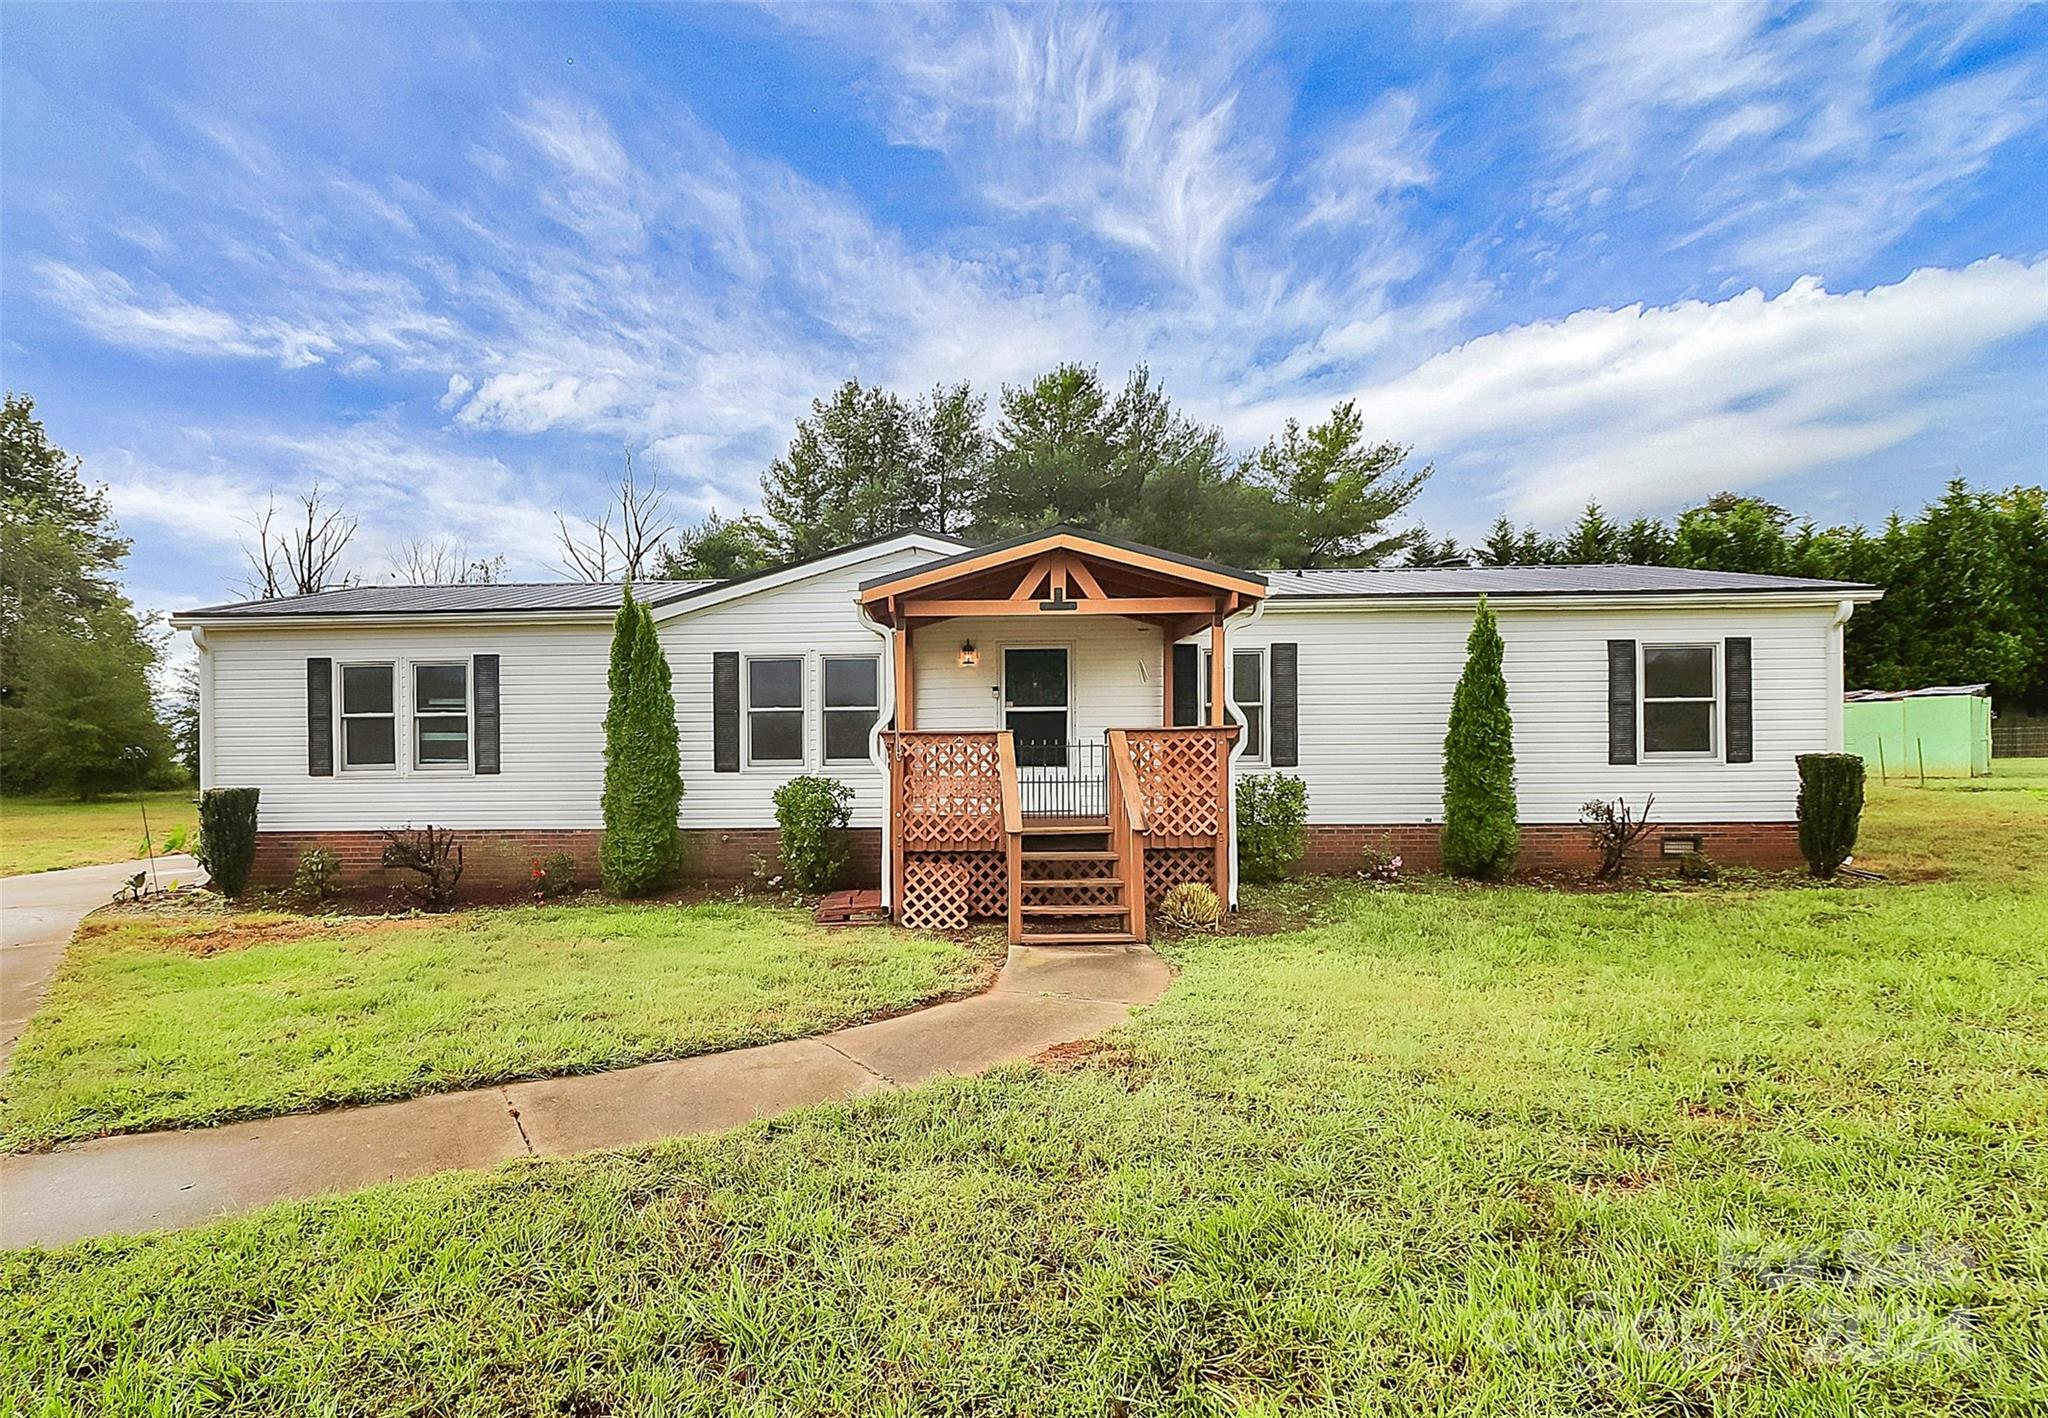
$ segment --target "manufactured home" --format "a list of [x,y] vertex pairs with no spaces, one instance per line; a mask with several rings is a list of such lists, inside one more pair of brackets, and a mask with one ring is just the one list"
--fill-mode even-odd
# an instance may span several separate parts
[[[911,531],[733,581],[640,583],[673,673],[685,791],[680,824],[695,874],[740,877],[776,858],[772,793],[794,775],[828,774],[853,788],[857,863],[899,921],[936,927],[1000,917],[1018,939],[1143,936],[1146,906],[1182,880],[1235,896],[1234,792],[1244,775],[1279,770],[1307,783],[1310,869],[1351,871],[1369,846],[1426,867],[1436,856],[1443,737],[1475,607],[1483,595],[1498,613],[1512,710],[1525,867],[1568,867],[1586,860],[1577,814],[1589,798],[1655,799],[1655,850],[1775,867],[1796,863],[1796,754],[1841,750],[1843,625],[1876,588],[1807,579],[1625,565],[1251,572],[1061,526],[988,547]],[[202,785],[261,788],[258,879],[281,881],[308,847],[331,847],[354,878],[376,879],[383,828],[431,824],[459,832],[470,880],[523,881],[532,861],[560,850],[595,864],[610,627],[619,585],[549,583],[466,586],[370,586],[191,610],[172,618],[200,650]]]

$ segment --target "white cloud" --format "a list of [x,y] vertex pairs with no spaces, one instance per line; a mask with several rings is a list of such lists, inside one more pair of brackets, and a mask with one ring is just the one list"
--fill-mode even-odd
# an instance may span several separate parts
[[846,17],[795,12],[793,19],[831,25],[836,35],[876,47],[891,70],[886,91],[886,118],[895,140],[945,153],[988,202],[1008,213],[1055,212],[1104,239],[1145,254],[1178,279],[1199,283],[1213,278],[1238,228],[1275,180],[1272,130],[1284,113],[1261,112],[1247,94],[1245,69],[1265,32],[1254,14],[1206,15],[1201,45],[1142,41],[1122,15],[1099,9],[985,10],[905,10],[879,23],[872,11],[860,16],[858,33]]
[[1724,301],[1581,311],[1562,320],[1521,326],[1465,342],[1394,380],[1358,391],[1369,426],[1430,451],[1495,469],[1500,491],[1515,516],[1556,520],[1595,498],[1613,509],[1665,509],[1724,488],[1752,487],[1889,448],[1918,432],[1939,415],[1929,391],[1936,382],[1996,343],[2048,325],[2048,263],[1990,259],[1960,270],[1925,269],[1889,286],[1832,295],[1809,276],[1772,298],[1754,289]]
[[1561,165],[1542,195],[1548,214],[1565,222],[1611,204],[1656,204],[1678,215],[1679,246],[1711,239],[1724,259],[1747,273],[1837,268],[1884,250],[1926,216],[1957,200],[2001,148],[2037,126],[2043,110],[2041,65],[2025,58],[1991,69],[1951,68],[1961,48],[2004,19],[1979,6],[1900,11],[1874,6],[1825,6],[1787,13],[1773,4],[1546,6],[1498,13],[1513,24],[1531,23],[1549,62],[1536,71],[1531,100],[1553,112],[1553,141]]

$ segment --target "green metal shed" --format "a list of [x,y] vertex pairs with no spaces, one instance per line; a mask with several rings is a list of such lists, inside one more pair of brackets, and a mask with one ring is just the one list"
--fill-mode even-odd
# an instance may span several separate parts
[[1988,685],[1935,686],[1907,691],[1853,691],[1844,696],[1844,749],[1865,759],[1867,772],[1881,780],[1985,776],[1991,772],[1991,704]]

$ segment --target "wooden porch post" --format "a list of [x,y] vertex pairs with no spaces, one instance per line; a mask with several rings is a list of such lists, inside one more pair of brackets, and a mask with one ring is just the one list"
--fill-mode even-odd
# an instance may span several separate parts
[[1211,638],[1210,694],[1211,702],[1210,725],[1220,727],[1226,724],[1225,694],[1228,667],[1225,646],[1225,633],[1223,616],[1219,613],[1212,618]]
[[906,621],[899,621],[892,637],[896,705],[895,710],[895,727],[900,731],[909,732],[915,730],[915,689],[910,651],[910,624]]

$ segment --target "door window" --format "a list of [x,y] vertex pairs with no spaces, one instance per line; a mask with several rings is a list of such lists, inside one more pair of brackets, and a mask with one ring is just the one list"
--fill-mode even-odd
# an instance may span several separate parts
[[1065,648],[1006,648],[1004,652],[1004,724],[1013,733],[1019,767],[1066,767],[1069,735],[1069,696],[1068,653]]

